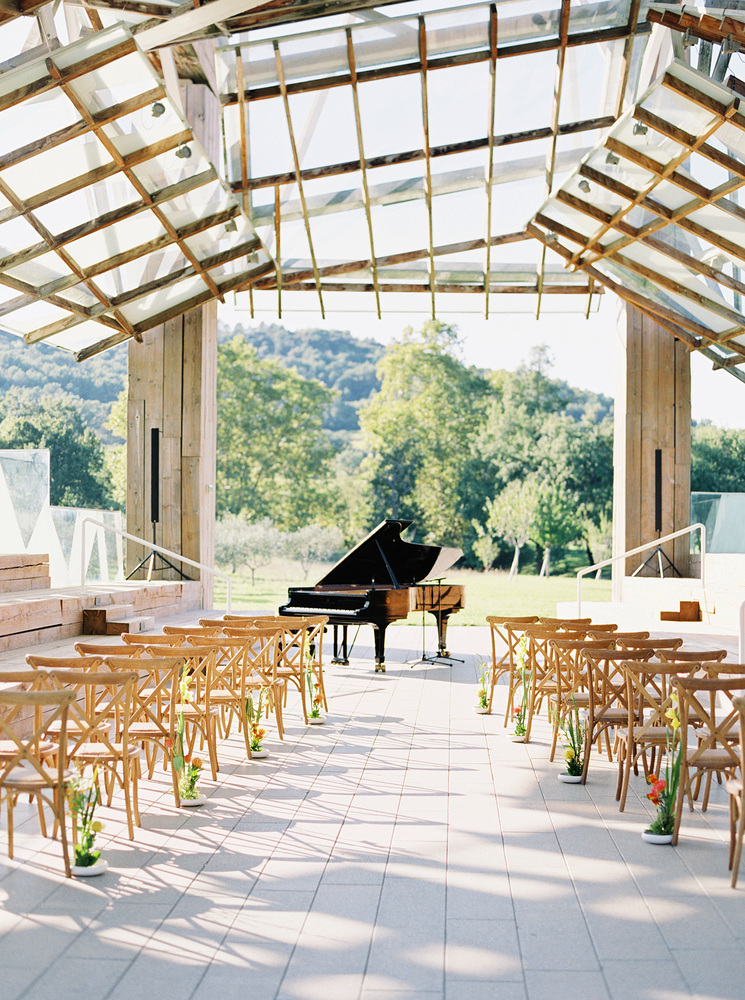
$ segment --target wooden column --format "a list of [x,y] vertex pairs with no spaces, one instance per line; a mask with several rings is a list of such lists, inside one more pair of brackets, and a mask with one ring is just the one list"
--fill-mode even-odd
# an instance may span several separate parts
[[[150,540],[152,536],[150,466],[151,428],[160,429],[160,520],[156,526],[156,543],[206,565],[214,565],[216,449],[217,307],[214,300],[143,334],[143,343],[129,342],[129,370],[127,462],[127,531]],[[185,114],[195,134],[214,164],[220,165],[220,102],[207,86],[182,81],[180,94]],[[212,607],[213,577],[207,573],[202,579],[203,607]],[[127,545],[127,572],[139,562],[144,552],[142,546]],[[178,579],[178,574],[166,569],[154,573],[153,579]],[[184,565],[184,572],[194,580],[201,574],[196,569]]]
[[[151,429],[160,430],[160,519],[156,525],[155,542],[191,559],[211,565],[214,561],[216,425],[216,362],[217,330],[216,303],[207,304],[146,333],[141,344],[131,341],[129,350],[127,531],[151,540]],[[127,570],[131,570],[142,558],[143,548],[130,544],[127,553]],[[212,576],[203,578],[203,600],[206,607],[212,604]],[[178,574],[166,568],[155,573],[153,579],[178,579]],[[199,578],[199,571],[185,565],[184,572],[193,579]]]
[[[621,304],[618,327],[618,383],[615,405],[613,552],[618,554],[655,539],[655,451],[660,449],[662,465],[661,488],[662,518],[661,536],[687,526],[690,522],[690,466],[691,444],[690,359],[688,348],[652,320],[633,307]],[[686,536],[662,547],[681,575],[688,576],[690,539]],[[620,599],[620,580],[624,563],[614,565],[614,600]],[[629,576],[650,553],[626,559],[625,571]]]

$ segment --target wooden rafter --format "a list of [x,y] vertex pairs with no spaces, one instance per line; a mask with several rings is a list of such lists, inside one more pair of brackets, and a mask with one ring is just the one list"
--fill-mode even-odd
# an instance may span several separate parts
[[601,238],[630,212],[637,205],[654,190],[661,181],[668,179],[689,156],[691,152],[696,150],[706,142],[718,129],[721,123],[731,117],[737,109],[738,103],[736,98],[728,106],[718,110],[711,109],[717,117],[705,131],[695,139],[691,148],[686,147],[665,165],[658,165],[658,170],[651,182],[637,192],[629,203],[621,207],[614,215],[609,223],[603,224],[600,231],[588,242],[583,250],[578,252],[569,263],[576,264],[584,251],[596,253],[602,257],[605,251],[601,246],[599,251],[595,251],[594,247],[599,247]]
[[[569,0],[561,0],[559,31],[559,45],[555,77],[551,121],[551,137],[546,166],[546,174],[545,197],[549,199],[552,190],[556,153],[565,62],[571,5]],[[541,298],[547,249],[545,243],[542,247],[537,283],[538,287],[536,310],[536,319],[540,318]]]
[[[133,171],[126,166],[124,159],[114,143],[100,126],[95,125],[91,115],[84,103],[79,99],[77,93],[60,76],[59,84],[77,112],[92,128],[98,139],[119,169],[123,173],[163,227],[171,241],[177,244],[180,250],[215,297],[223,301],[222,295],[214,281],[186,242],[180,238],[176,230],[168,218],[158,205],[154,203],[152,197],[143,183]],[[60,74],[52,58],[46,60],[49,73],[53,76]]]
[[248,183],[248,133],[246,119],[246,106],[244,98],[244,89],[243,85],[244,71],[242,56],[239,49],[236,53],[236,73],[238,89],[238,101],[240,148],[241,186],[243,208],[246,215],[251,217]]
[[351,83],[355,121],[360,162],[363,199],[367,224],[370,247],[370,257],[372,264],[372,273],[376,304],[377,318],[381,319],[381,308],[378,287],[378,279],[374,241],[370,195],[368,181],[360,107],[357,80],[356,60],[351,29],[347,27],[346,32],[347,54]]
[[[358,172],[363,168],[359,159],[301,170],[302,179],[307,180]],[[365,168],[369,170],[398,164],[425,160],[424,149],[415,149],[397,153],[387,154],[366,159]],[[489,137],[478,138],[430,148],[430,159],[489,148]],[[550,126],[493,137],[493,147],[498,147],[527,142],[552,136]],[[559,126],[559,135],[575,134],[610,127],[616,121],[611,115]],[[297,178],[293,170],[283,173],[250,178],[247,183],[249,189],[274,187],[278,184],[294,184]],[[240,181],[231,185],[234,192],[240,191]]]
[[672,30],[683,32],[689,31],[696,37],[719,45],[729,35],[745,49],[745,23],[740,19],[726,15],[700,14],[684,10],[680,11],[673,9],[665,12],[651,8],[647,13],[647,20],[652,24],[659,24]]
[[420,73],[424,148],[425,174],[424,181],[427,212],[428,242],[428,251],[430,275],[431,307],[432,319],[436,319],[434,245],[431,161],[429,135],[429,103],[428,99],[426,26],[424,16],[419,16],[418,21],[418,37],[420,64]]
[[280,188],[278,184],[275,189],[275,210],[274,215],[275,237],[275,254],[277,262],[276,276],[278,311],[278,318],[282,319],[282,295],[283,279],[281,263],[281,205]]
[[491,238],[493,191],[494,149],[494,135],[496,115],[497,55],[498,47],[498,24],[497,9],[495,4],[491,4],[489,12],[489,40],[490,54],[489,69],[490,77],[488,123],[488,155],[486,177],[486,228],[485,237],[486,247],[484,280],[485,302],[485,319],[489,319],[489,295],[491,268]]
[[639,11],[641,0],[631,0],[627,30],[627,35],[624,46],[623,61],[623,68],[619,85],[618,99],[616,105],[616,118],[620,117],[623,112],[625,94],[627,86],[634,43],[637,31]]
[[321,286],[312,238],[309,216],[308,216],[298,151],[293,127],[288,94],[285,84],[283,67],[279,47],[279,43],[275,40],[273,44],[275,59],[282,97],[295,170],[296,181],[303,214],[304,224],[307,236],[322,318],[325,318],[325,311]]
[[[351,273],[358,271],[372,271],[372,261],[368,259],[346,262],[317,268],[318,278]],[[430,251],[426,248],[376,258],[375,264],[378,269],[393,265],[417,260],[428,259]],[[434,256],[444,256],[476,250],[484,249],[486,240],[480,239],[433,247]],[[288,287],[299,282],[315,277],[314,270],[300,270],[283,275],[283,286]],[[519,232],[491,238],[491,242],[493,246],[522,241],[530,238],[526,232]],[[256,288],[273,287],[269,280],[255,282]]]
[[[421,73],[421,60],[414,59],[358,72],[358,82],[362,83]],[[481,49],[428,59],[429,71],[490,61],[491,55],[489,45]],[[626,38],[628,29],[624,25],[595,31],[581,31],[567,37],[568,48],[601,42],[606,42]],[[340,73],[329,77],[318,77],[287,83],[288,95],[352,84],[348,73]],[[521,43],[508,43],[498,48],[498,59],[554,50],[560,46],[557,38],[548,37],[537,41]],[[260,100],[281,96],[281,89],[277,83],[248,90],[245,95],[247,101]],[[229,93],[221,96],[223,104],[237,104],[237,94]],[[636,32],[642,34],[650,32],[652,26],[641,23]],[[379,3],[371,2],[370,6],[379,7]],[[324,13],[330,13],[326,3]]]
[[[410,282],[382,282],[379,286],[381,293],[408,293],[412,292],[429,293],[429,280],[418,283]],[[438,282],[437,292],[457,294],[484,294],[483,282],[479,279],[472,284],[447,282]],[[371,292],[375,289],[371,282],[322,282],[323,291],[334,292]],[[537,283],[527,284],[502,285],[498,283],[492,283],[489,290],[491,294],[526,294],[535,295],[537,291]],[[580,285],[545,285],[544,294],[587,296],[590,287],[588,283]],[[314,282],[303,282],[289,286],[287,291],[314,291]]]

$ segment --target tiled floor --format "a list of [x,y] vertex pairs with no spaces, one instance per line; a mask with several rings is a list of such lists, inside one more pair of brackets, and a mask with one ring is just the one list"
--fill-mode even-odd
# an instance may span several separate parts
[[20,831],[16,862],[6,862],[4,831],[0,843],[0,1000],[137,1000],[154,997],[200,1000],[483,1000],[606,1000],[742,1000],[745,890],[728,888],[726,796],[717,788],[708,814],[686,815],[678,849],[649,846],[639,836],[651,811],[641,779],[634,781],[623,815],[614,802],[615,772],[596,756],[586,787],[563,785],[548,758],[547,726],[539,726],[529,746],[510,742],[499,715],[475,715],[476,665],[489,646],[487,629],[452,627],[451,648],[465,663],[407,666],[421,649],[418,629],[390,629],[388,672],[375,675],[365,648],[350,666],[327,669],[331,711],[325,727],[304,727],[290,703],[285,743],[269,739],[270,758],[246,763],[235,737],[221,745],[219,783],[202,782],[210,800],[201,810],[175,810],[164,773],[141,786],[147,806],[134,844],[126,839],[119,809],[102,809],[104,854],[112,867],[102,878],[69,882],[62,877],[59,844],[41,839],[32,810]]

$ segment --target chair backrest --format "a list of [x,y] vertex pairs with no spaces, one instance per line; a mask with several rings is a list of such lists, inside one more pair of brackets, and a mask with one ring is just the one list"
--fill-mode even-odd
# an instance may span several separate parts
[[71,669],[76,671],[99,669],[103,663],[103,657],[99,655],[83,657],[79,656],[69,657],[54,657],[45,655],[27,654],[26,661],[32,668],[47,670]]
[[653,650],[643,650],[638,653],[611,649],[593,649],[589,648],[581,652],[588,665],[588,675],[589,709],[591,717],[596,720],[601,719],[611,709],[621,708],[628,711],[626,675],[623,668],[624,661],[649,660],[653,654]]
[[559,628],[566,626],[589,626],[592,622],[592,618],[556,618],[539,616],[539,624],[545,626],[556,626]]
[[156,645],[169,646],[178,645],[181,641],[181,632],[174,634],[149,634],[132,635],[126,640],[127,644],[143,648],[146,646],[152,646]]
[[505,625],[509,623],[520,625],[537,624],[539,620],[538,616],[498,616],[488,615],[485,620],[491,625]]
[[728,654],[727,650],[685,651],[679,649],[671,651],[657,647],[659,651],[657,654],[659,660],[665,663],[689,663],[720,662],[726,659]]
[[622,648],[629,650],[660,649],[677,650],[683,643],[683,638],[677,638],[662,639],[656,638],[636,638],[625,636],[627,637],[617,637],[618,645]]
[[677,711],[677,694],[672,681],[678,676],[691,676],[696,668],[696,663],[685,666],[641,660],[623,660],[622,668],[626,675],[629,716],[628,722],[629,732],[633,726],[634,739],[640,743],[653,736],[658,736],[663,729],[666,733],[670,722],[667,716],[668,711],[673,710]]
[[177,626],[171,625],[163,625],[163,632],[166,637],[177,637],[187,635],[198,635],[213,636],[219,634],[220,630],[220,626],[213,626],[207,627],[200,625]]
[[140,655],[143,647],[131,646],[123,643],[113,644],[103,644],[87,642],[76,642],[74,647],[81,656],[93,656],[102,657],[111,655],[134,656]]
[[565,633],[555,633],[549,640],[549,646],[552,650],[554,655],[559,696],[568,691],[578,692],[585,690],[587,685],[587,671],[582,654],[584,649],[608,650],[613,647],[613,638],[609,636],[603,639],[571,638],[565,638]]
[[[619,643],[627,639],[632,640],[649,638],[649,631],[623,632],[619,632],[615,631],[613,635],[614,642]],[[592,626],[587,631],[588,637],[595,638],[600,638],[606,633],[602,632],[594,632]]]
[[[102,671],[96,672],[65,670],[46,671],[44,685],[49,690],[71,690],[76,693],[84,692],[84,699],[77,698],[71,703],[68,722],[67,757],[72,760],[80,750],[84,749],[90,753],[91,743],[101,747],[101,756],[116,758],[127,755],[129,740],[129,727],[134,701],[134,694],[138,676],[135,670],[127,671]],[[58,734],[51,728],[50,732],[56,740]]]
[[[41,785],[48,788],[61,787],[64,781],[68,712],[76,696],[74,690],[54,691],[43,690],[23,691],[5,689],[0,691],[0,740],[3,744],[4,750],[0,763],[0,787],[13,780],[13,773],[16,768],[22,768],[34,774]],[[58,757],[56,774],[42,764],[38,751],[39,746],[46,738],[46,730],[50,724],[57,725],[60,751]],[[22,732],[14,724],[12,718],[31,708],[34,718],[33,724]]]
[[126,657],[105,657],[105,665],[114,671],[135,672],[137,677],[134,694],[131,724],[150,725],[157,738],[172,738],[175,731],[175,709],[179,683],[179,674],[185,660],[178,657],[137,658],[136,663]]

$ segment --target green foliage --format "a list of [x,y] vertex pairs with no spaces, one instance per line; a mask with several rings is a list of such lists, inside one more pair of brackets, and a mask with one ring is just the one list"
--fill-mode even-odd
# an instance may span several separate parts
[[230,567],[232,573],[236,573],[239,568],[247,567],[251,574],[251,582],[254,583],[256,570],[268,564],[284,552],[284,538],[268,517],[254,523],[249,523],[243,516],[227,513],[215,523],[215,560],[220,565]]
[[313,562],[319,562],[332,559],[341,555],[343,547],[343,535],[338,527],[326,527],[316,524],[309,524],[289,534],[286,539],[285,548],[286,553],[292,558],[296,558],[301,564],[304,576],[307,580],[310,567]]
[[495,498],[487,500],[485,506],[487,517],[486,526],[488,531],[501,537],[514,548],[513,562],[510,571],[510,578],[518,572],[520,551],[530,536],[533,528],[539,497],[539,485],[534,475],[522,480],[512,479]]
[[127,373],[127,345],[120,345],[81,364],[77,363],[71,353],[40,343],[29,347],[20,338],[0,331],[0,396],[12,390],[25,389],[32,390],[36,398],[62,398],[74,404],[79,411],[84,423],[100,437],[104,444],[112,443],[106,425],[110,408],[125,384]]
[[691,490],[695,492],[745,492],[745,429],[728,429],[705,424],[692,427]]
[[575,499],[560,479],[546,479],[538,486],[537,499],[530,536],[545,552],[542,571],[549,575],[550,571],[550,552],[552,548],[563,546],[576,539],[581,530]]
[[288,367],[294,367],[299,374],[307,379],[317,379],[337,394],[324,415],[324,429],[330,432],[335,443],[343,443],[359,429],[358,410],[381,387],[376,369],[384,351],[383,346],[373,340],[357,338],[348,332],[313,329],[290,331],[279,324],[263,324],[247,329],[238,324],[231,333],[226,326],[219,329],[219,337],[222,342],[235,334],[244,337],[247,343],[255,348],[259,358],[275,360]]
[[370,456],[367,468],[371,481],[375,517],[412,518],[426,539],[443,544],[460,545],[469,527],[474,506],[478,510],[478,476],[472,475],[473,459],[472,444],[480,428],[490,383],[477,370],[465,367],[456,356],[457,340],[455,329],[437,321],[428,321],[417,333],[410,328],[388,348],[380,364],[381,390],[361,412],[360,423]]
[[111,506],[110,490],[104,465],[104,450],[99,440],[91,430],[85,427],[80,412],[69,398],[38,398],[28,390],[10,389],[0,402],[0,449],[50,449],[50,498],[52,505],[77,507],[106,508]]
[[314,520],[327,521],[335,516],[329,485],[333,449],[322,429],[324,412],[333,399],[333,393],[317,381],[304,379],[293,370],[269,360],[260,360],[255,350],[238,337],[218,348],[217,506],[220,513],[244,513],[253,520],[270,519],[281,529],[290,530]]

